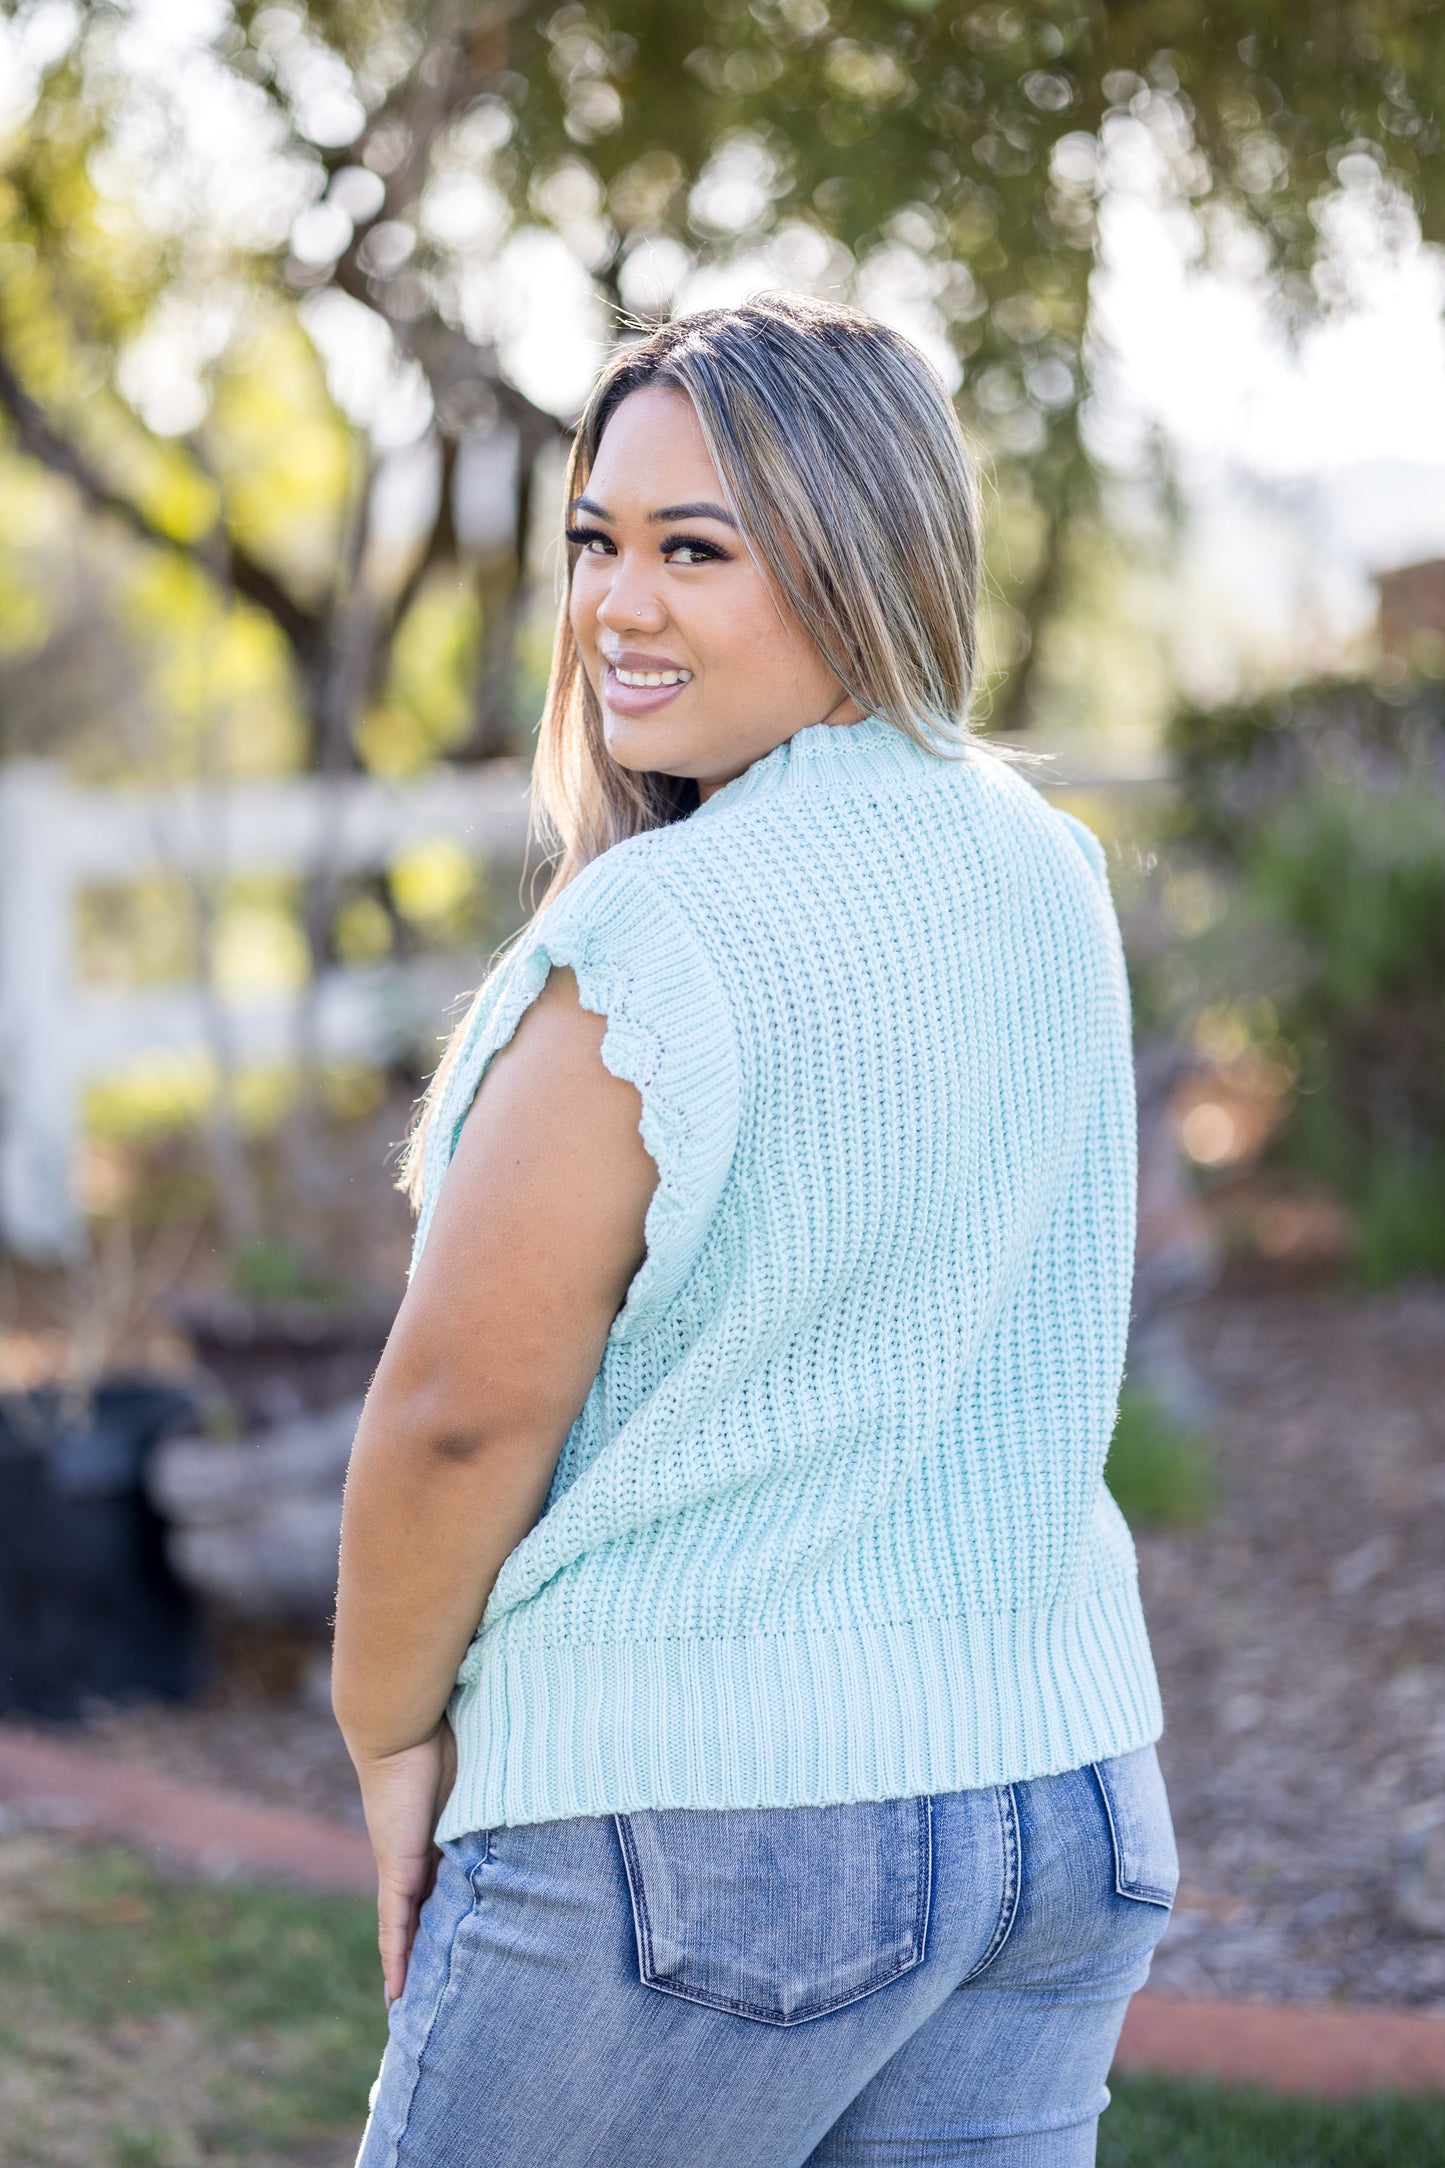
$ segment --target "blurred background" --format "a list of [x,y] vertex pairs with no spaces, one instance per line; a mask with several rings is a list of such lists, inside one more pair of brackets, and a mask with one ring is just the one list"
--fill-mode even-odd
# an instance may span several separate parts
[[[1136,1530],[1163,1678],[1185,1885],[1154,1976],[1166,1991],[1445,2007],[1445,174],[1440,140],[1445,28],[1429,5],[897,0],[241,5],[225,0],[0,3],[0,1719],[82,1740],[118,1761],[354,1823],[356,1802],[325,1698],[340,1483],[357,1407],[402,1287],[410,1235],[394,1154],[456,1002],[529,909],[525,793],[560,577],[559,488],[570,422],[609,343],[669,314],[782,286],[856,300],[917,340],[953,391],[986,480],[988,555],[979,729],[1048,756],[1037,780],[1104,837],[1131,964],[1141,1097],[1141,1217],[1134,1336],[1109,1477]],[[113,2108],[76,2150],[19,2078],[31,2161],[231,2159],[192,2097]],[[34,1828],[0,1844],[0,1934],[66,1872]],[[297,2078],[270,2159],[350,2109]],[[119,1868],[112,1925],[154,1904]],[[60,1958],[48,2036],[73,2021]]]

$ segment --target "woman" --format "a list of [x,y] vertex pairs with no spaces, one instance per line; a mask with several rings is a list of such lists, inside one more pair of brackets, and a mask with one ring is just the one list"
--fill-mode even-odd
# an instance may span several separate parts
[[415,1155],[419,1256],[359,1429],[347,1488],[334,1689],[377,1855],[390,2036],[360,2162],[439,2168],[786,2168],[805,2162],[1088,2162],[1119,2024],[1166,1920],[1178,1870],[1154,1746],[1161,1720],[1127,1532],[1101,1481],[1123,1361],[1134,1239],[1134,1117],[1126,979],[1099,844],[967,733],[977,582],[975,483],[947,398],[908,343],[854,312],[784,297],[682,319],[619,353],[582,416],[568,481],[570,578],[537,761],[540,805],[561,849],[542,910],[487,981],[433,1085]]

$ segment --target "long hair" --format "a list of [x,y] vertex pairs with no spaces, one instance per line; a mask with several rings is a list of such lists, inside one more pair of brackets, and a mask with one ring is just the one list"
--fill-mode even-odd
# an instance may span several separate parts
[[[980,540],[974,468],[946,392],[921,354],[902,336],[858,311],[800,296],[776,295],[682,317],[621,348],[603,370],[578,423],[566,475],[567,504],[585,491],[607,423],[625,397],[645,387],[670,387],[690,399],[731,508],[755,560],[854,703],[939,755],[961,757],[969,747],[968,711],[976,667]],[[582,666],[567,607],[575,553],[571,553],[533,771],[530,832],[551,868],[540,911],[591,861],[622,840],[684,817],[698,802],[694,780],[623,768],[607,752],[598,700]],[[426,1127],[467,1026],[455,1030],[417,1115],[403,1165],[402,1186],[419,1203]]]

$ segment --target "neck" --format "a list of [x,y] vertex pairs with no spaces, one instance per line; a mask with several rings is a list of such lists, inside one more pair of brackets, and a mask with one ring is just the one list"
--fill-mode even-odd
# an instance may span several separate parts
[[[837,702],[818,722],[829,725],[847,725],[863,720],[864,711],[844,692],[840,692]],[[726,773],[698,779],[699,802],[704,803],[713,793],[745,772],[749,762]],[[766,758],[765,753],[754,758]],[[812,727],[800,724],[797,728]]]

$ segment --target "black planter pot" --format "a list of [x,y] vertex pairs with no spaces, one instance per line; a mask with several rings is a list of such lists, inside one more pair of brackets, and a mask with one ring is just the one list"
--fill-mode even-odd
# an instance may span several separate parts
[[193,1300],[174,1304],[170,1315],[187,1336],[200,1373],[231,1406],[246,1428],[264,1428],[366,1393],[395,1316],[393,1308],[375,1307],[341,1314],[302,1302],[268,1305]]
[[101,1385],[78,1414],[55,1391],[0,1397],[0,1713],[72,1718],[89,1696],[121,1701],[153,1697],[181,1699],[200,1690],[206,1670],[200,1618],[193,1600],[172,1574],[164,1553],[163,1524],[143,1494],[142,1476],[146,1455],[158,1438],[196,1414],[191,1398],[172,1385],[117,1381]]

